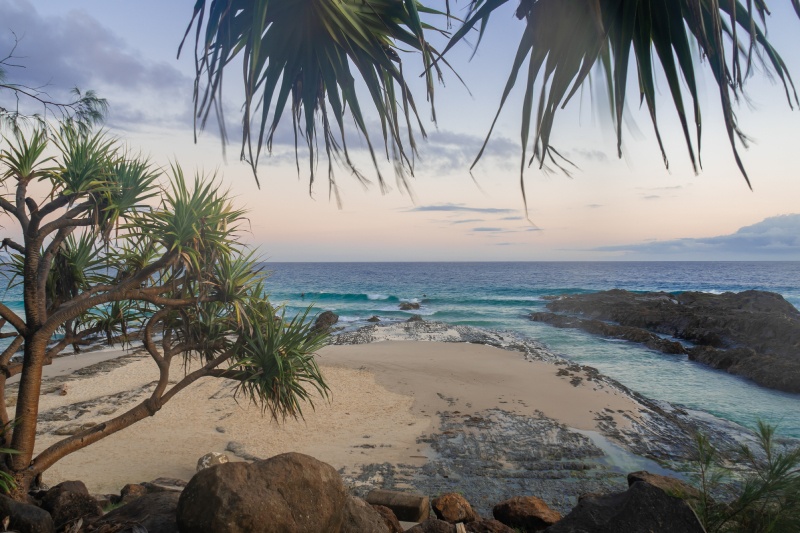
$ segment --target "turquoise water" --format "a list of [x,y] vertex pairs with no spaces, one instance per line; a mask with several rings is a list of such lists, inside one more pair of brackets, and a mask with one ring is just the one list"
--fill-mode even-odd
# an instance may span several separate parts
[[[768,290],[781,294],[796,307],[800,307],[800,262],[604,262],[600,263],[266,263],[264,267],[272,271],[268,286],[273,302],[286,304],[290,313],[301,311],[306,305],[313,304],[320,310],[335,310],[344,325],[353,328],[366,324],[365,320],[374,314],[385,320],[405,320],[412,314],[422,314],[426,319],[516,332],[543,342],[551,351],[581,363],[593,366],[627,386],[649,397],[699,409],[750,427],[759,419],[779,425],[779,433],[800,438],[800,396],[765,389],[740,378],[693,363],[685,356],[664,355],[629,343],[600,339],[579,331],[558,329],[528,320],[529,313],[545,309],[544,295],[587,292],[617,288],[639,291],[677,291],[697,290],[715,293],[753,289]],[[397,309],[402,301],[422,303],[420,310],[405,312]]]

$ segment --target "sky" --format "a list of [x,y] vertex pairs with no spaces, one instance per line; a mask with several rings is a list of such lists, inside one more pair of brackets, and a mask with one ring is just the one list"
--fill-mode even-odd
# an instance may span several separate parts
[[[260,190],[246,165],[238,161],[239,145],[234,140],[224,157],[215,123],[194,140],[192,113],[194,66],[191,46],[176,60],[178,46],[192,14],[192,0],[122,2],[117,0],[0,0],[0,56],[11,49],[16,34],[15,62],[25,67],[10,70],[10,80],[43,88],[56,98],[70,88],[93,89],[110,102],[107,130],[166,169],[177,160],[185,170],[217,175],[221,187],[229,189],[237,204],[248,208],[247,241],[270,261],[713,260],[800,260],[800,166],[796,156],[800,134],[800,111],[789,108],[781,85],[758,74],[746,82],[747,99],[738,106],[739,125],[754,140],[750,149],[741,152],[753,186],[751,192],[734,164],[716,97],[716,87],[707,72],[700,79],[703,116],[703,171],[694,175],[665,82],[659,85],[659,121],[671,167],[665,170],[649,119],[631,99],[622,160],[617,158],[614,136],[604,107],[593,103],[600,97],[584,90],[559,116],[552,143],[580,167],[570,176],[527,169],[528,212],[524,210],[519,184],[521,91],[513,91],[483,158],[470,176],[469,168],[482,143],[496,110],[523,25],[513,17],[514,1],[494,17],[474,58],[468,45],[457,46],[448,57],[468,88],[446,71],[445,86],[436,87],[437,124],[425,123],[429,140],[421,143],[411,196],[395,186],[385,195],[375,186],[365,189],[343,169],[337,172],[344,206],[329,199],[326,180],[320,179],[309,193],[307,167],[296,173],[290,129],[283,130],[271,156],[259,163]],[[768,33],[790,70],[800,81],[799,22],[788,0],[773,0]],[[226,109],[229,132],[234,139],[242,100],[240,75],[234,68],[226,76]],[[372,169],[364,149],[354,149],[357,166],[370,177]],[[424,102],[424,86],[414,79],[411,86],[418,102]],[[417,66],[410,57],[404,67],[410,73]],[[391,177],[391,166],[386,162],[383,173]]]

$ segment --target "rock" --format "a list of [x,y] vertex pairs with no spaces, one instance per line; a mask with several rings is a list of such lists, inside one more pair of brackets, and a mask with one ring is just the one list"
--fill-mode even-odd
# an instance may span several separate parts
[[652,335],[676,337],[697,345],[687,350],[691,359],[751,379],[760,385],[788,392],[800,393],[800,359],[796,355],[800,340],[800,312],[779,294],[753,290],[736,293],[712,294],[697,292],[671,294],[662,292],[636,293],[620,290],[612,290],[589,294],[565,296],[549,302],[547,306],[552,313],[536,313],[531,319],[548,322],[560,327],[577,327],[601,335],[616,336],[621,328],[628,328],[625,338],[642,342],[655,349],[665,351],[674,347],[673,341],[653,339]]
[[392,533],[381,514],[363,500],[353,496],[348,496],[344,512],[344,519],[340,533]]
[[499,503],[493,508],[493,515],[495,519],[512,528],[518,528],[526,532],[543,530],[561,519],[561,515],[548,507],[544,501],[536,497],[530,496],[517,496]]
[[164,492],[166,491],[171,492],[181,492],[187,484],[187,482],[180,479],[159,477],[149,482],[144,482],[140,484],[146,488],[149,493]]
[[403,533],[404,530],[396,516],[392,510],[382,505],[372,505],[373,509],[381,515],[390,532],[393,533]]
[[669,495],[659,488],[644,482],[634,482],[626,492],[608,495],[597,495],[591,494],[581,497],[577,506],[559,522],[547,529],[547,533],[576,533],[590,531],[596,533],[649,533],[653,532],[666,533],[703,533],[704,529],[693,511],[685,501]]
[[455,493],[447,493],[433,500],[432,505],[433,510],[437,518],[454,524],[460,522],[471,522],[477,520],[479,517],[472,508],[470,504],[462,495]]
[[347,494],[340,477],[334,468],[309,456],[296,453],[286,453],[265,460],[252,463],[230,462],[199,471],[189,482],[181,494],[177,510],[179,530],[184,533],[289,533],[338,531],[342,524]]
[[412,310],[416,310],[420,308],[420,304],[415,302],[403,302],[399,304],[399,309],[405,311]]
[[120,497],[117,501],[125,504],[129,503],[147,494],[148,494],[148,490],[145,486],[138,484],[126,484],[122,489],[120,493]]
[[445,521],[433,518],[424,521],[406,530],[406,533],[455,533],[457,529],[455,525]]
[[374,315],[367,319],[367,322],[380,322],[380,318],[378,316]]
[[198,461],[196,467],[196,471],[198,472],[206,468],[220,464],[228,463],[229,459],[227,455],[219,452],[209,452],[202,456]]
[[94,533],[137,533],[142,531],[141,529],[135,530],[134,526],[142,527],[148,533],[175,533],[179,531],[176,519],[176,510],[180,495],[171,491],[147,494],[129,503],[111,511],[94,523]]
[[515,533],[515,530],[497,520],[488,520],[480,519],[466,524],[466,529],[467,533]]
[[430,502],[427,496],[396,491],[376,489],[368,493],[365,500],[372,505],[381,505],[390,509],[400,521],[419,522],[426,520],[429,516],[430,512]]
[[55,528],[59,530],[80,520],[88,521],[103,514],[102,509],[95,498],[90,495],[85,485],[79,481],[65,481],[48,490],[42,501],[42,508],[50,513]]
[[105,416],[107,416],[113,414],[118,411],[119,407],[117,406],[108,406],[98,410],[98,415]]
[[21,533],[53,533],[55,530],[52,517],[48,512],[34,505],[18,502],[7,496],[0,494],[0,521],[6,517],[10,517],[10,521],[9,525],[10,531]]
[[646,471],[636,471],[638,472],[629,473],[627,477],[628,485],[631,486],[637,482],[646,482],[662,490],[668,495],[685,500],[701,500],[703,496],[700,490],[678,479],[672,477],[653,474]]
[[331,311],[324,311],[317,317],[314,324],[313,329],[317,331],[325,331],[329,329],[338,322],[339,316]]
[[416,315],[412,315],[406,322],[412,322],[410,323],[417,322],[424,322],[424,320],[421,315],[415,314]]

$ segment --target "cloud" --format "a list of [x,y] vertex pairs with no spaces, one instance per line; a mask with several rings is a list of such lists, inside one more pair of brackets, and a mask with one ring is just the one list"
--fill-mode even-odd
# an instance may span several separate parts
[[599,208],[604,206],[601,204],[587,204],[586,208],[587,207],[593,209]]
[[518,216],[509,216],[507,217],[503,217],[498,219],[498,220],[505,221],[509,221],[524,220],[524,217]]
[[605,152],[598,150],[574,149],[573,152],[578,155],[582,158],[590,161],[597,162],[606,162],[609,160],[608,156]]
[[419,206],[406,210],[408,212],[460,212],[483,213],[493,214],[504,213],[512,213],[516,211],[514,209],[492,208],[486,208],[470,207],[463,204],[436,204],[438,205]]
[[460,220],[457,220],[450,222],[455,225],[457,224],[461,224],[477,222],[482,222],[486,219],[464,219]]
[[664,241],[656,241],[625,245],[597,247],[592,251],[611,252],[622,252],[644,256],[678,256],[699,259],[731,259],[746,260],[751,259],[800,260],[800,213],[771,217],[752,225],[743,227],[733,234],[703,238],[687,238]]
[[[28,0],[0,0],[2,23],[0,30],[0,54],[7,55],[15,46],[15,34],[18,39],[13,62],[21,67],[8,69],[8,78],[10,82],[40,89],[57,101],[67,101],[67,91],[74,87],[97,90],[100,96],[108,98],[111,104],[110,122],[157,124],[160,118],[165,124],[178,120],[185,125],[191,125],[190,103],[193,79],[166,62],[148,60],[85,11],[71,11],[64,16],[43,15]],[[134,107],[124,108],[125,103],[133,103]]]
[[659,199],[662,197],[659,195],[647,195],[643,197],[646,200],[654,200]]
[[503,228],[493,227],[477,227],[472,229],[473,232],[499,232],[504,231]]

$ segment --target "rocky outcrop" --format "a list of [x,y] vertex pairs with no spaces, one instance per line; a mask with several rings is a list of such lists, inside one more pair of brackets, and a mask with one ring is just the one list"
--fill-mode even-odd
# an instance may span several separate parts
[[594,533],[653,533],[704,533],[704,529],[690,506],[681,499],[669,495],[662,490],[648,483],[634,482],[626,492],[608,495],[589,494],[581,497],[577,506],[566,516],[554,525],[546,529],[546,533],[581,533],[590,531]]
[[530,496],[517,496],[499,503],[493,509],[493,515],[495,519],[510,527],[526,532],[542,531],[561,519],[561,515],[556,511],[550,509],[544,501],[536,497]]
[[382,505],[372,505],[373,509],[381,515],[390,533],[403,533],[404,530],[394,512],[390,509]]
[[19,533],[53,533],[55,530],[51,515],[46,511],[34,505],[18,502],[7,496],[0,494],[0,520],[9,517],[9,527],[11,531],[15,531]]
[[347,494],[341,479],[334,468],[309,456],[296,453],[287,453],[249,464],[232,462],[199,471],[189,482],[180,497],[177,510],[178,529],[183,533],[298,533],[327,531],[336,532],[342,527]]
[[475,512],[468,501],[461,495],[457,493],[447,493],[434,499],[431,503],[434,512],[437,518],[454,524],[461,522],[471,522],[480,519]]
[[456,526],[448,522],[434,518],[430,518],[406,530],[406,533],[455,533],[456,529]]
[[627,480],[630,487],[637,482],[644,482],[654,486],[662,490],[668,495],[689,501],[702,499],[702,493],[696,488],[678,479],[672,477],[655,474],[645,471],[639,471],[628,474]]
[[[613,290],[589,294],[562,296],[546,304],[551,313],[534,313],[531,319],[549,323],[557,327],[579,328],[595,334],[639,342],[653,349],[672,354],[688,354],[690,359],[749,378],[763,386],[789,392],[800,392],[800,312],[778,294],[762,291],[716,294],[689,292],[676,294],[662,293],[634,293],[622,290]],[[668,336],[693,343],[688,348],[662,336]]]
[[60,530],[81,520],[86,521],[102,516],[102,511],[96,499],[90,495],[85,485],[79,481],[65,481],[48,490],[42,501],[42,508],[50,513],[55,528]]
[[209,452],[199,458],[196,467],[196,471],[198,472],[204,469],[220,464],[228,463],[229,459],[227,455],[219,452]]
[[399,309],[403,311],[416,310],[420,309],[420,304],[416,302],[403,302],[399,304]]
[[340,533],[392,533],[381,514],[363,500],[353,496],[348,496],[344,511],[344,517]]
[[95,522],[92,529],[93,533],[122,533],[144,531],[151,533],[175,533],[179,531],[176,519],[176,511],[180,495],[175,492],[164,491],[144,495],[118,508],[111,511]]
[[492,520],[480,519],[466,524],[465,529],[467,533],[517,533],[518,530],[513,529],[497,520],[491,519]]
[[331,311],[324,311],[317,317],[314,323],[313,329],[317,331],[325,331],[329,330],[332,326],[338,322],[339,316],[335,313]]

